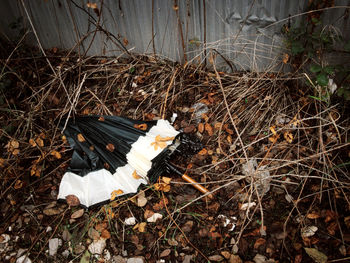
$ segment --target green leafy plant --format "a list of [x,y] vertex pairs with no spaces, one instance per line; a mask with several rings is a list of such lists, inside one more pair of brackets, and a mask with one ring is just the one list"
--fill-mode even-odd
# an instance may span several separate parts
[[[325,102],[330,103],[332,94],[336,94],[346,100],[350,100],[350,93],[349,82],[350,68],[340,64],[329,64],[326,54],[331,54],[335,52],[350,52],[350,41],[345,41],[338,29],[331,25],[324,25],[322,18],[322,12],[317,10],[323,9],[328,7],[324,1],[316,0],[309,3],[309,11],[308,15],[303,17],[301,21],[292,25],[285,25],[282,30],[286,38],[286,45],[289,50],[290,61],[295,70],[304,72],[311,78],[307,84],[311,83],[314,88],[314,95],[309,97]],[[336,85],[333,80],[338,83]]]

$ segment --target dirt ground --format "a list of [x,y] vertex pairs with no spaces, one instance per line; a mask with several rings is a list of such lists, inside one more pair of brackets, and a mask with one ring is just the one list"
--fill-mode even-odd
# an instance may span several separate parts
[[[335,97],[330,106],[309,97],[313,92],[303,84],[303,76],[270,72],[256,73],[249,72],[227,73],[221,72],[213,66],[182,65],[146,56],[138,56],[127,58],[83,58],[54,49],[47,51],[47,57],[42,57],[36,49],[22,48],[11,54],[2,54],[0,82],[0,141],[1,197],[0,254],[1,262],[253,262],[346,262],[350,261],[349,166],[350,161],[349,132],[349,104]],[[118,198],[106,205],[85,209],[72,200],[57,202],[58,187],[70,161],[72,151],[56,125],[68,116],[89,115],[114,115],[143,120],[169,119],[175,112],[178,116],[173,126],[177,129],[199,138],[204,147],[199,153],[187,158],[175,158],[172,162],[210,190],[214,197],[210,199],[174,174],[165,174],[156,185],[141,186],[137,195]]]

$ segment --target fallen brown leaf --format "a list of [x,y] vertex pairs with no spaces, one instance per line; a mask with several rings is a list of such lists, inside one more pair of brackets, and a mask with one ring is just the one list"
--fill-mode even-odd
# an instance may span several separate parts
[[209,134],[207,135],[212,136],[213,134],[213,130],[212,126],[208,123],[206,123],[205,126],[205,131]]
[[84,137],[80,132],[77,136],[78,141],[81,142],[85,142],[85,138]]
[[71,215],[71,219],[76,219],[81,217],[84,213],[84,209],[80,209],[76,211]]
[[109,143],[106,145],[106,149],[111,152],[113,152],[115,150],[115,146],[111,143]]
[[109,239],[111,237],[110,233],[107,229],[103,229],[101,233],[101,237],[105,239]]
[[69,195],[65,197],[67,204],[71,207],[79,206],[80,205],[80,201],[78,197],[74,195]]
[[266,240],[263,238],[259,238],[255,241],[254,245],[254,249],[257,249],[262,245],[266,243]]
[[165,249],[165,250],[161,252],[160,257],[161,258],[166,257],[170,255],[171,251],[170,249]]

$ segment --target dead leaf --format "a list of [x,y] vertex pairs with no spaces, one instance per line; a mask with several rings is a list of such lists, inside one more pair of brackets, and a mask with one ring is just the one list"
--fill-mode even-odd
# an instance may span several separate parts
[[308,216],[305,216],[309,219],[316,219],[320,217],[319,213],[315,212],[313,212],[306,215]]
[[123,190],[119,189],[118,190],[114,190],[111,194],[111,201],[112,201],[119,195],[121,195],[125,192]]
[[1,158],[0,159],[0,167],[3,168],[5,167],[5,159]]
[[136,224],[133,229],[135,230],[138,229],[138,231],[142,233],[145,232],[147,224],[146,222],[143,222]]
[[11,140],[10,142],[10,146],[14,149],[20,148],[19,147],[19,142],[15,140]]
[[154,186],[155,190],[159,191],[168,192],[170,191],[171,187],[169,184],[161,183],[156,183],[152,186]]
[[203,133],[204,129],[204,124],[203,123],[199,123],[198,126],[198,132]]
[[165,250],[161,252],[160,257],[161,258],[169,256],[171,252],[171,249],[165,249]]
[[256,250],[262,245],[266,243],[266,240],[263,238],[259,238],[255,241],[254,245],[254,249],[256,249]]
[[170,246],[178,246],[178,241],[175,241],[177,240],[170,238],[172,239],[168,239],[167,241]]
[[279,135],[276,135],[268,138],[270,142],[275,143],[276,143],[279,138]]
[[105,118],[102,116],[101,115],[98,119],[98,121],[105,121]]
[[184,133],[191,133],[195,131],[196,129],[197,128],[193,125],[189,125],[189,126],[184,127]]
[[327,232],[330,234],[328,235],[334,236],[337,229],[338,229],[338,225],[337,222],[331,222],[329,226],[327,228]]
[[208,259],[211,261],[216,262],[220,262],[225,259],[220,255],[211,255],[213,256],[209,256]]
[[289,59],[289,54],[285,53],[284,55],[283,53],[283,57],[282,62],[285,64],[287,64]]
[[300,254],[296,255],[294,259],[294,263],[301,263],[302,261],[302,256],[303,255]]
[[80,209],[76,211],[71,215],[71,219],[76,219],[81,217],[84,213],[84,209]]
[[[243,235],[244,237],[249,236],[259,236],[261,233],[261,227],[259,228],[257,228],[251,232]],[[267,229],[265,225],[264,224],[263,230],[266,231],[266,229]]]
[[107,229],[103,229],[101,233],[101,237],[105,239],[109,239],[111,237],[110,233]]
[[145,124],[136,124],[135,123],[134,128],[139,129],[145,131],[147,130],[147,124],[143,123]]
[[203,148],[202,150],[198,152],[198,155],[205,156],[203,155],[207,155],[208,152],[206,148]]
[[19,153],[19,149],[14,149],[12,152],[13,155],[18,155]]
[[21,180],[17,180],[14,186],[14,190],[15,188],[16,190],[22,188],[23,184],[23,182]]
[[162,210],[169,202],[167,198],[162,199],[160,202],[159,202],[155,204],[154,204],[152,208],[157,211]]
[[305,226],[307,227],[303,227],[301,230],[301,234],[302,238],[314,236],[313,235],[317,232],[318,228],[319,227],[313,226]]
[[270,132],[271,131],[273,135],[277,135],[277,133],[275,129],[275,126],[271,126],[270,128]]
[[51,216],[60,214],[62,212],[57,208],[47,208],[43,210],[43,213],[48,216]]
[[111,152],[113,152],[115,150],[115,146],[111,143],[109,143],[106,145],[106,149]]
[[137,174],[136,170],[132,173],[132,177],[137,180],[143,178]]
[[92,227],[88,230],[88,235],[91,239],[95,240],[99,240],[100,238],[100,234],[97,230]]
[[65,198],[68,205],[71,207],[79,206],[80,205],[80,201],[78,197],[74,195],[67,195]]
[[44,146],[44,142],[42,138],[38,137],[35,141],[38,146],[43,147]]
[[227,251],[222,251],[221,254],[225,259],[229,259],[231,255],[231,253]]
[[217,122],[214,124],[214,128],[217,130],[219,130],[222,124],[221,122]]
[[229,259],[229,262],[232,263],[243,263],[242,259],[237,255],[231,255]]
[[137,205],[138,207],[142,207],[146,205],[147,203],[147,198],[145,196],[145,192],[140,192],[140,193],[137,197]]
[[329,210],[327,210],[326,213],[326,217],[324,221],[326,223],[327,223],[337,218],[337,216],[338,216],[336,212]]
[[207,135],[212,136],[213,134],[213,130],[212,126],[208,123],[205,123],[205,131],[209,134]]
[[285,132],[284,135],[285,140],[289,143],[292,143],[293,141],[293,135],[289,132]]
[[123,42],[124,46],[127,46],[129,42],[127,38],[124,37]]
[[304,247],[305,250],[308,255],[317,263],[325,263],[327,262],[328,258],[326,255],[314,248],[306,248]]
[[108,225],[107,224],[106,222],[102,222],[102,223],[97,224],[95,227],[96,230],[100,232],[101,232],[105,229],[106,229]]
[[36,147],[37,145],[35,141],[33,141],[35,140],[31,138],[29,141],[29,143],[32,147]]
[[85,142],[86,141],[84,137],[80,132],[77,136],[78,141],[81,142]]
[[232,137],[229,135],[228,134],[227,139],[228,143],[231,144],[232,144]]
[[151,217],[154,213],[154,212],[148,209],[146,209],[144,213],[144,218],[147,219]]
[[56,157],[56,159],[61,159],[62,156],[61,155],[58,151],[54,150],[50,153],[51,155]]
[[162,181],[166,184],[170,184],[170,183],[172,179],[173,178],[167,177],[162,177]]
[[92,3],[89,2],[85,5],[89,8],[96,9],[98,8],[97,3]]

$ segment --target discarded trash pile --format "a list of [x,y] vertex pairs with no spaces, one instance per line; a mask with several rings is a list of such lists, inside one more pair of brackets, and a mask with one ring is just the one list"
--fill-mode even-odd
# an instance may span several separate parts
[[[155,182],[162,173],[170,170],[180,173],[168,161],[169,157],[176,151],[181,153],[181,144],[188,142],[184,135],[174,129],[168,121],[162,119],[155,121],[140,121],[114,116],[85,116],[68,120],[64,134],[74,150],[69,170],[64,175],[60,185],[58,199],[64,199],[70,195],[76,196],[82,205],[87,207],[114,199],[118,196],[136,192],[140,185]],[[201,149],[201,144],[192,143],[191,151],[195,153]],[[188,154],[189,148],[185,147]]]

